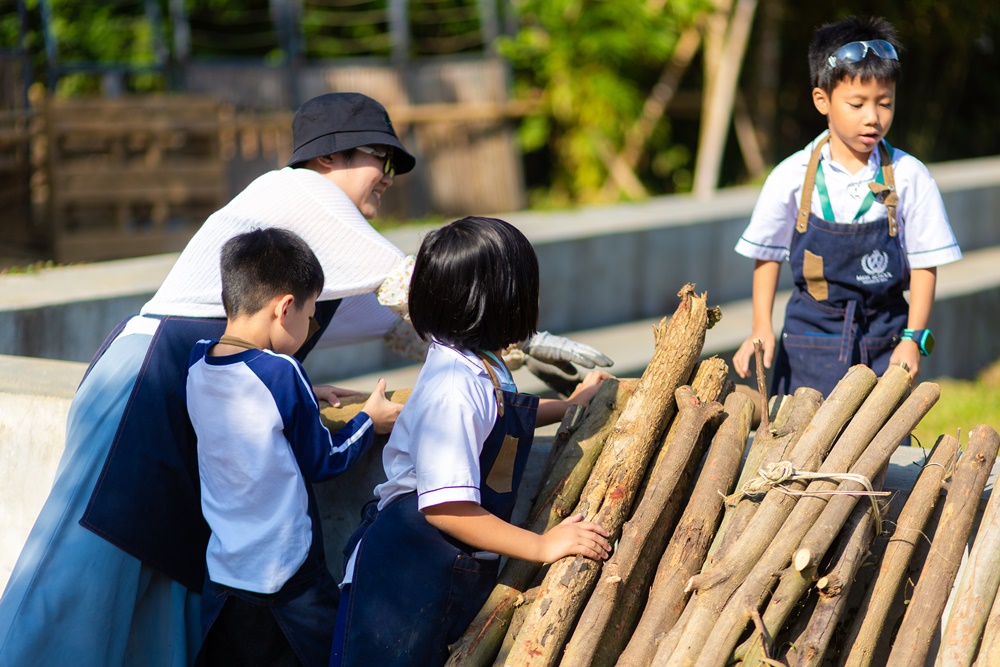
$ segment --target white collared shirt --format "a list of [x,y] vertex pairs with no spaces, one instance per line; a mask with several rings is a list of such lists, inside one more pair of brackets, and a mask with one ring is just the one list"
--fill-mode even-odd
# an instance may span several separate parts
[[[455,349],[435,342],[431,345],[413,390],[398,418],[383,452],[383,464],[388,481],[375,488],[381,510],[396,497],[416,491],[420,509],[443,503],[464,501],[480,503],[480,472],[479,459],[483,446],[497,419],[496,397],[493,384],[480,359],[471,351]],[[512,380],[498,373],[502,388],[513,390]]]
[[[936,184],[924,164],[904,151],[893,148],[892,155],[894,179],[899,199],[897,214],[901,240],[911,268],[930,268],[957,261],[962,257]],[[804,148],[782,161],[769,175],[762,188],[749,223],[735,248],[738,253],[753,259],[784,261],[788,259],[790,245],[798,212],[807,166],[815,144],[825,136],[825,131]],[[853,175],[830,158],[830,148],[828,143],[822,149],[820,166],[823,170],[833,213],[839,222],[852,221],[869,190],[868,183],[874,180],[881,165],[879,150],[873,150],[866,166]],[[871,222],[888,216],[885,206],[877,202],[856,222]],[[818,193],[814,191],[811,201],[811,211],[820,218],[824,217]]]

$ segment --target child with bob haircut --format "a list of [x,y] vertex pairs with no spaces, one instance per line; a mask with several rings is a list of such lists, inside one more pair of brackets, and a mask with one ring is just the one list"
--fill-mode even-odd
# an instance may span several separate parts
[[441,665],[448,659],[448,645],[460,637],[495,585],[500,555],[548,563],[572,554],[603,560],[611,550],[606,530],[575,515],[541,536],[509,523],[536,426],[559,421],[570,403],[588,404],[606,373],[591,372],[566,402],[519,394],[499,352],[534,333],[538,317],[539,273],[535,252],[521,231],[498,219],[467,217],[427,234],[416,256],[408,300],[412,323],[422,338],[432,341],[426,360],[382,455],[387,481],[375,488],[379,501],[368,506],[361,526],[348,543],[342,603],[338,615],[331,665]]
[[828,128],[803,149],[780,163],[766,179],[746,230],[736,245],[736,252],[756,260],[752,291],[752,332],[734,356],[734,368],[741,377],[748,377],[754,339],[762,340],[765,366],[770,367],[777,346],[771,318],[781,263],[789,259],[795,287],[785,315],[784,329],[774,365],[773,392],[792,393],[799,387],[813,387],[827,396],[851,365],[866,364],[880,376],[890,364],[905,363],[913,379],[919,374],[921,357],[931,355],[934,339],[928,327],[936,286],[936,267],[962,258],[939,191],[927,168],[918,160],[884,141],[894,117],[897,83],[901,73],[895,29],[884,19],[853,17],[817,28],[808,51],[814,107],[827,119]]
[[361,412],[334,435],[321,423],[318,403],[304,370],[293,356],[311,334],[312,319],[324,282],[324,270],[308,245],[293,232],[270,227],[235,236],[223,245],[221,256],[222,300],[228,317],[225,332],[218,340],[200,340],[191,352],[186,388],[187,410],[195,430],[203,514],[212,531],[207,550],[207,575],[202,595],[202,624],[205,636],[200,658],[207,664],[325,665],[328,661],[338,598],[336,586],[326,566],[319,516],[310,483],[326,480],[343,472],[373,443],[374,434],[390,431],[397,411],[385,397],[382,379]]

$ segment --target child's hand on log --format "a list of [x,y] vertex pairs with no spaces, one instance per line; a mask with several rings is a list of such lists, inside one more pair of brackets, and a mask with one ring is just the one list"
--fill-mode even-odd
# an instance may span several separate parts
[[363,410],[372,420],[375,434],[385,434],[391,431],[397,418],[403,406],[392,402],[386,398],[385,393],[386,382],[384,378],[380,378],[374,391],[364,405]]
[[890,365],[897,364],[902,364],[909,372],[912,381],[915,381],[919,373],[921,357],[918,344],[911,340],[901,340],[894,349],[890,359]]
[[341,404],[339,398],[342,397],[359,396],[364,394],[361,392],[329,385],[313,385],[313,391],[318,399],[325,401],[334,407],[340,407]]
[[598,370],[594,370],[589,372],[577,386],[567,400],[568,403],[579,405],[588,406],[604,380],[615,377],[605,371]]
[[594,560],[605,560],[610,556],[611,546],[607,539],[609,532],[598,524],[583,521],[583,514],[576,514],[567,518],[544,534],[541,539],[541,552],[537,560],[548,564],[566,556],[581,555]]

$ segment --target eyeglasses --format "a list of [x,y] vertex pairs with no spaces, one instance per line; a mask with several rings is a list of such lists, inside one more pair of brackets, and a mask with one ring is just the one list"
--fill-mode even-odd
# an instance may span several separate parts
[[839,64],[861,62],[867,55],[870,50],[882,59],[898,61],[898,53],[892,44],[884,40],[866,40],[864,41],[856,41],[845,44],[827,58],[829,68],[833,69]]
[[392,159],[392,153],[375,149],[369,146],[360,146],[355,149],[383,160],[383,175],[393,178],[395,174],[395,168]]

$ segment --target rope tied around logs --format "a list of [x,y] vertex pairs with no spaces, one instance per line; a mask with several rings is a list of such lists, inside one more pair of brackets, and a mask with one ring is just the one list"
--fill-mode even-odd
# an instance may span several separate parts
[[[854,473],[826,473],[802,471],[795,470],[791,462],[786,460],[776,462],[758,469],[756,475],[750,479],[738,490],[724,499],[725,505],[734,505],[743,498],[763,495],[772,488],[788,495],[799,496],[821,496],[844,495],[864,496],[870,498],[878,535],[882,529],[881,514],[875,497],[892,495],[890,491],[874,491],[870,479],[863,475]],[[791,481],[825,479],[836,481],[853,481],[865,487],[866,491],[842,491],[838,489],[823,491],[798,491],[787,488],[784,484]]]

